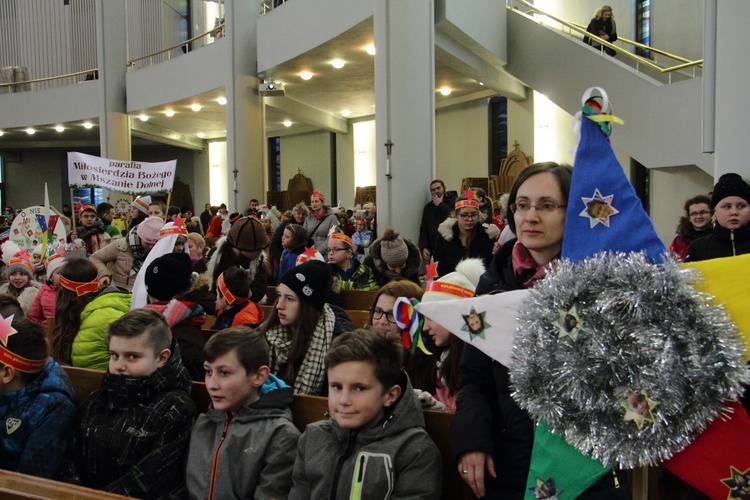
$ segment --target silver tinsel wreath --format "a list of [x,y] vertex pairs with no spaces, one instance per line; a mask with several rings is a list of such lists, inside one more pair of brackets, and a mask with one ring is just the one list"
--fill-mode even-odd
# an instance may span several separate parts
[[[579,263],[563,260],[542,280],[538,281],[520,312],[511,373],[515,400],[536,419],[541,419],[580,451],[604,463],[629,468],[661,462],[686,447],[722,410],[722,402],[736,399],[749,379],[744,360],[746,348],[734,324],[721,307],[707,305],[706,296],[696,291],[690,280],[696,278],[696,271],[682,269],[675,261],[655,266],[642,254],[607,254],[596,255]],[[653,422],[647,421],[641,426],[625,419],[627,409],[622,404],[630,391],[646,394],[651,403]],[[578,327],[568,336],[561,327],[566,312],[575,312]]]

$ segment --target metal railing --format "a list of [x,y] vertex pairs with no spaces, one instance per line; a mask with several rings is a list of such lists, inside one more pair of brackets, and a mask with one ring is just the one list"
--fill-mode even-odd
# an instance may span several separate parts
[[[172,51],[179,50],[177,56],[182,55],[190,51],[200,47],[205,46],[211,43],[211,38],[218,39],[223,37],[225,28],[225,23],[221,23],[210,30],[195,36],[178,44],[172,46],[150,54],[129,60],[127,63],[128,72],[137,69],[136,66],[139,62],[148,61],[144,64],[138,66],[140,67],[147,67],[152,65],[172,58]],[[195,46],[190,45],[199,41],[203,41],[202,44]]]
[[[66,74],[34,79],[27,80],[19,82],[0,83],[0,88],[11,87],[21,85],[31,84],[52,81],[84,75],[94,75],[94,80],[98,74],[98,68],[93,68],[85,70]],[[78,83],[86,79],[75,82]]]
[[[667,74],[668,83],[672,83],[672,75],[681,70],[690,69],[692,78],[696,76],[698,68],[703,68],[703,59],[694,61],[677,55],[618,36],[620,42],[640,49],[647,50],[657,55],[653,60],[634,54],[621,46],[615,45],[586,31],[586,26],[578,23],[567,21],[547,12],[537,8],[524,0],[513,0],[512,3],[520,4],[527,8],[526,12],[519,12],[537,21],[532,15],[537,14],[544,16],[560,24],[560,30],[572,37],[574,33],[591,39],[600,45],[599,49],[602,53],[607,48],[614,50],[617,54],[634,63],[636,73],[640,73],[643,66],[661,75]],[[659,66],[658,61],[658,55],[680,62],[677,64],[669,66]],[[513,5],[509,5],[507,9],[513,9]],[[552,27],[546,24],[544,26]]]

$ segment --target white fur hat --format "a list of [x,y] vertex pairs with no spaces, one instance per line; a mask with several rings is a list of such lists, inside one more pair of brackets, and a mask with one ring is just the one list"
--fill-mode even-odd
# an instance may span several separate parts
[[486,271],[482,259],[471,258],[463,260],[456,266],[456,270],[435,281],[429,282],[426,286],[421,302],[431,302],[447,300],[453,300],[459,298],[470,298],[474,296],[476,287],[479,281],[480,276]]

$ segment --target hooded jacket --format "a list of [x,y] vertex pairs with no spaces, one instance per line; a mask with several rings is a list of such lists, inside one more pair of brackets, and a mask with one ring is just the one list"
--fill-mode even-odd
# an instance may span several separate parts
[[21,390],[0,395],[0,413],[3,422],[0,431],[0,469],[4,469],[51,479],[57,479],[67,451],[70,432],[75,422],[75,398],[73,386],[64,370],[54,359],[51,359],[34,380]]
[[100,292],[98,296],[85,306],[81,314],[81,323],[79,331],[73,342],[71,356],[73,366],[92,369],[107,370],[109,366],[109,343],[107,335],[108,325],[130,310],[131,300],[131,295],[115,286],[109,286]]
[[420,251],[414,243],[405,237],[403,239],[407,246],[408,253],[405,265],[401,273],[397,275],[388,269],[387,265],[382,258],[381,249],[382,238],[379,238],[369,246],[369,254],[364,260],[364,264],[373,270],[378,285],[382,287],[390,281],[401,278],[409,280],[419,285],[419,270],[422,258]]
[[265,295],[268,282],[268,275],[266,269],[266,255],[262,251],[257,258],[251,261],[235,256],[232,252],[226,251],[225,247],[231,244],[225,235],[217,241],[213,250],[209,255],[210,256],[207,267],[207,272],[212,281],[211,291],[215,294],[216,290],[216,281],[221,273],[230,267],[236,265],[248,270],[248,278],[250,282],[250,298],[253,302],[258,303],[262,300]]
[[473,230],[474,234],[469,248],[464,248],[459,235],[459,229],[456,218],[450,217],[439,225],[438,230],[439,236],[434,243],[432,254],[434,261],[439,262],[438,271],[441,277],[454,271],[457,263],[466,258],[481,258],[486,268],[490,266],[494,241],[500,233],[497,227],[492,224],[483,224],[478,221]]
[[55,286],[50,284],[44,284],[36,295],[27,316],[30,320],[41,324],[47,330],[47,317],[55,317],[55,312],[56,294],[57,290]]
[[285,498],[289,493],[292,483],[291,473],[296,455],[296,448],[300,433],[293,423],[289,406],[293,399],[292,389],[275,376],[271,375],[260,391],[260,398],[235,414],[210,408],[198,417],[191,434],[186,474],[186,485],[191,499],[236,499],[253,498],[258,499]]
[[16,297],[24,313],[28,315],[37,295],[41,289],[42,284],[31,279],[29,281],[22,290],[20,294],[9,293],[10,287],[12,286],[9,282],[3,283],[0,287],[0,294],[7,294]]
[[338,286],[340,290],[352,290],[377,291],[379,287],[372,269],[366,265],[360,263],[356,257],[350,258],[351,268],[344,272],[341,268],[334,264],[329,264],[331,269],[333,279],[338,281]]
[[402,395],[380,424],[368,429],[354,430],[341,428],[335,420],[331,420],[310,424],[300,438],[293,476],[294,484],[289,499],[304,499],[415,498],[432,499],[441,497],[442,463],[440,452],[427,433],[421,408],[407,375],[402,371]]
[[90,260],[97,268],[99,280],[106,276],[111,277],[111,283],[129,290],[131,290],[135,281],[136,273],[131,273],[134,261],[134,256],[131,250],[128,238],[121,238],[112,242],[108,245],[91,255]]
[[324,253],[327,247],[328,234],[331,228],[338,225],[338,219],[329,206],[323,206],[325,214],[322,219],[317,219],[311,212],[303,222],[303,226],[307,234],[308,239],[312,241],[316,250]]
[[85,486],[140,498],[162,498],[182,483],[184,462],[186,457],[190,431],[197,412],[190,395],[191,379],[182,363],[178,344],[172,342],[172,353],[166,364],[148,377],[131,377],[106,373],[103,378],[102,389],[93,393],[81,404],[76,433],[76,449],[82,482]]

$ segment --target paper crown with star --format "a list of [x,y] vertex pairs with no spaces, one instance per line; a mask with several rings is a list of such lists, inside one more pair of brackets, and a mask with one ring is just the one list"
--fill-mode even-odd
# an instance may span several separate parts
[[466,207],[479,208],[479,202],[476,197],[476,193],[470,189],[468,189],[462,192],[462,198],[458,199],[455,203],[454,209],[457,211],[462,208]]
[[20,333],[11,325],[15,315],[11,315],[6,318],[0,317],[0,364],[11,366],[20,372],[31,373],[37,373],[42,370],[50,358],[46,356],[42,359],[28,359],[11,350],[9,346],[10,338],[14,335],[24,335],[29,333]]

